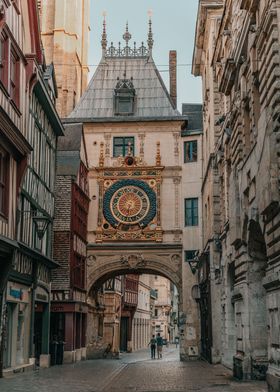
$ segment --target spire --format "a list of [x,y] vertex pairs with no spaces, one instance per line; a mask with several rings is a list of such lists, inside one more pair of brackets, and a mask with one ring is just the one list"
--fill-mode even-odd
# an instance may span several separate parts
[[128,21],[126,24],[126,30],[123,36],[123,38],[126,42],[126,47],[128,47],[128,43],[132,36],[131,35],[128,30]]
[[152,10],[150,10],[148,11],[149,21],[149,25],[148,38],[147,42],[150,54],[152,53],[153,44],[154,42],[153,38],[152,25],[152,18],[151,20],[152,14]]
[[107,48],[107,40],[106,23],[106,13],[104,10],[103,15],[104,18],[103,23],[103,30],[101,43],[102,49],[103,57],[105,57]]

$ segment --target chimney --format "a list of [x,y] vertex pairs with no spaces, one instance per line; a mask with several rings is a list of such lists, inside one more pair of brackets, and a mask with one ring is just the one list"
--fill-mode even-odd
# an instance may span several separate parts
[[169,68],[170,88],[170,97],[176,109],[177,107],[177,53],[175,50],[171,50],[169,53]]

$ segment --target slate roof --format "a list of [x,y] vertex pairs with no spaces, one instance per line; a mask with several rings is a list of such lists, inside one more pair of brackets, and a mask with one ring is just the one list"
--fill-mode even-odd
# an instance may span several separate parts
[[183,131],[182,132],[182,136],[188,135],[192,133],[202,133],[203,131],[203,125],[202,108],[202,104],[191,104],[186,103],[182,104],[182,114],[187,117],[187,128]]
[[131,116],[125,116],[125,121],[133,121],[147,119],[171,119],[182,120],[181,114],[174,107],[167,90],[151,56],[145,56],[141,57],[107,57],[103,58],[89,84],[87,89],[68,119],[73,119],[86,121],[90,119],[94,121],[103,120],[122,121],[124,117],[114,115],[114,102],[113,97],[118,78],[122,79],[125,73],[127,79],[133,78],[133,84],[136,91],[136,108],[135,113]]
[[65,129],[64,136],[58,138],[57,153],[57,175],[68,175],[77,176],[80,165],[81,158],[80,157],[80,152],[82,144],[83,132],[83,124],[65,124]]

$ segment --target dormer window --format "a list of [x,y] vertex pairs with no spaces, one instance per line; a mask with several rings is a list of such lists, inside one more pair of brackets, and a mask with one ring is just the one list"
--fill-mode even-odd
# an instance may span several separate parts
[[114,91],[114,105],[115,115],[133,115],[135,110],[135,103],[136,93],[133,85],[132,78],[129,80],[127,79],[119,80],[119,78],[116,87]]

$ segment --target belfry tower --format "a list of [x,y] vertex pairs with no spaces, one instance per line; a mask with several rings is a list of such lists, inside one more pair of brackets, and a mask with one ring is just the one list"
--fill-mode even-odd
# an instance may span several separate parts
[[67,117],[74,108],[87,86],[88,80],[88,46],[89,28],[90,0],[38,0],[38,6],[40,14],[41,26],[41,35],[47,64],[53,63],[55,68],[56,80],[58,92],[58,97],[56,106],[60,117]]

